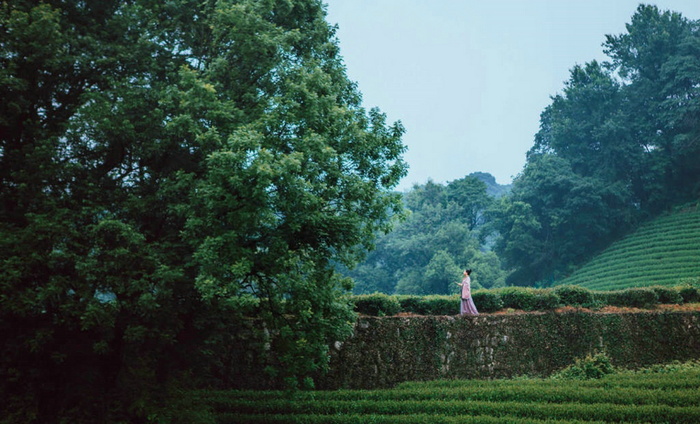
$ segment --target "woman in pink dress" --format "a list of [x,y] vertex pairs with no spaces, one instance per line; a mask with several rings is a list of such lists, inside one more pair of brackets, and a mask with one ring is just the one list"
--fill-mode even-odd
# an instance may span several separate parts
[[478,315],[478,312],[472,299],[471,294],[470,279],[471,269],[468,269],[463,272],[464,277],[461,283],[455,283],[462,286],[461,294],[460,315]]

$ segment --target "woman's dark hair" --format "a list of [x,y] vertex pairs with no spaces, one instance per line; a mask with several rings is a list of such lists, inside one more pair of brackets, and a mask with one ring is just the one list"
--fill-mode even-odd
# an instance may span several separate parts
[[466,269],[465,272],[469,275],[471,274],[472,270],[470,269]]

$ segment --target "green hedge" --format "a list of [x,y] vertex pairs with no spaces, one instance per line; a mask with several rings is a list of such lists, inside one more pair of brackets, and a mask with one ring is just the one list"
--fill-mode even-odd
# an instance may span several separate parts
[[657,294],[658,303],[663,304],[681,304],[684,302],[683,297],[680,292],[679,288],[674,288],[666,286],[653,286],[649,288]]
[[650,288],[634,288],[618,291],[612,291],[596,292],[597,297],[603,305],[627,307],[648,308],[653,306],[658,303],[659,298],[656,292]]
[[395,315],[401,311],[401,306],[396,296],[392,296],[379,293],[374,293],[376,294],[354,296],[355,311],[362,314],[376,316],[382,316]]
[[595,304],[595,298],[593,292],[590,290],[579,286],[567,285],[562,285],[554,288],[555,293],[559,296],[562,304],[570,306],[580,306],[587,307]]
[[520,287],[506,287],[495,291],[500,297],[505,308],[519,309],[527,311],[540,310],[550,310],[561,306],[560,299],[556,292],[550,289],[539,289]]
[[[565,285],[549,289],[540,289],[521,287],[511,287],[489,290],[476,290],[473,294],[474,303],[480,312],[491,313],[505,308],[529,311],[546,311],[565,306],[596,308],[608,306],[651,308],[658,304],[676,304],[700,302],[700,288],[695,284],[690,283],[677,287],[658,286],[611,291],[594,291],[578,286]],[[455,315],[459,313],[459,295],[432,295],[428,296],[406,295],[390,295],[375,293],[376,294],[352,296],[357,313],[374,316],[386,316],[395,315],[401,312],[422,315]]]
[[695,285],[690,284],[686,284],[679,287],[679,293],[683,299],[683,303],[693,303],[700,302],[700,289]]
[[421,303],[421,307],[425,315],[454,315],[459,313],[459,305],[460,299],[458,295],[447,296],[432,295],[423,297]]
[[504,305],[500,295],[494,291],[490,290],[477,290],[472,294],[473,299],[478,310],[482,312],[488,313],[495,312],[499,310],[503,309]]
[[418,314],[424,315],[426,314],[422,306],[422,302],[423,296],[415,295],[397,295],[396,297],[398,300],[402,311],[411,311]]
[[575,363],[567,367],[553,376],[556,379],[585,380],[594,379],[599,379],[614,372],[614,368],[609,359],[608,356],[603,353],[599,353],[594,355],[589,355],[584,358],[579,358],[575,360]]
[[459,312],[459,297],[456,295],[431,295],[427,296],[407,295],[399,295],[395,296],[398,299],[402,312],[406,312],[423,315],[453,315]]

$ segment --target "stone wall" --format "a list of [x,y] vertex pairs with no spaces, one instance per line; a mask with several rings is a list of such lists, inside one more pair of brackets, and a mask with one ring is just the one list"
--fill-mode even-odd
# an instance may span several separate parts
[[356,324],[354,336],[342,343],[338,342],[332,347],[331,372],[317,381],[320,388],[373,388],[390,387],[402,381],[467,378],[490,379],[523,375],[546,376],[571,364],[577,358],[592,353],[605,352],[616,366],[634,368],[679,360],[700,359],[700,312],[645,312],[614,314],[582,312],[564,313],[538,313],[503,315],[483,315],[476,317],[441,316],[381,317],[361,317]]

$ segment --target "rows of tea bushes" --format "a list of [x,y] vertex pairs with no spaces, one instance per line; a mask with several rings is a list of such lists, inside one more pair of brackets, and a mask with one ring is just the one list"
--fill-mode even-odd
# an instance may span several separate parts
[[[660,304],[676,304],[700,302],[700,287],[695,283],[676,287],[658,286],[611,291],[595,291],[579,286],[559,286],[547,289],[539,289],[520,287],[510,287],[488,290],[477,290],[473,292],[473,299],[479,311],[487,313],[508,309],[531,311],[546,311],[565,306],[596,308],[607,306],[650,308]],[[388,316],[404,313],[424,315],[454,315],[459,313],[459,295],[435,295],[425,296],[376,294],[352,296],[356,312],[366,315],[379,316]]]
[[613,244],[607,249],[569,277],[559,283],[566,285],[578,285],[597,290],[616,290],[631,287],[639,287],[657,285],[676,285],[686,280],[697,279],[700,275],[700,208],[696,205],[686,206],[679,210],[646,223],[633,233]]
[[496,380],[456,380],[404,383],[392,389],[378,390],[349,390],[300,392],[254,391],[206,391],[195,394],[200,401],[208,406],[219,424],[240,423],[515,423],[519,424],[532,423],[648,423],[653,422],[700,423],[700,367],[696,362],[638,372],[625,371],[608,374],[596,379],[569,379],[563,382],[561,378]]

